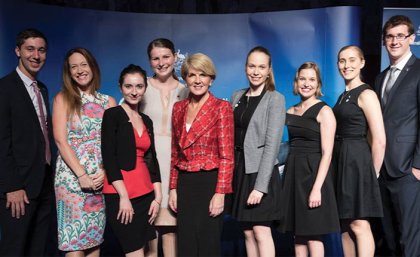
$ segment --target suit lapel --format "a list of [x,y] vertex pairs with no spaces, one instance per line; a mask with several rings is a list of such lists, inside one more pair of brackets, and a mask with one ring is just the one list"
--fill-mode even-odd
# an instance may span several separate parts
[[25,107],[24,108],[29,111],[28,116],[29,117],[34,121],[41,133],[42,131],[41,126],[39,122],[38,116],[35,109],[34,105],[24,83],[16,72],[15,75],[16,82],[14,86],[15,86],[18,93],[21,97],[23,107],[24,105]]
[[239,101],[244,93],[248,90],[246,89],[241,89],[243,90],[236,91],[233,96],[232,99],[232,103],[231,103],[234,110],[236,108],[239,103]]
[[380,83],[379,86],[376,87],[376,92],[380,99],[381,97],[382,99],[382,90],[384,85],[384,81],[387,73],[389,71],[389,67],[383,71],[380,75],[379,79]]
[[46,87],[40,86],[40,91],[46,108],[47,113],[48,117],[50,115],[49,108],[49,102],[47,90],[44,88]]
[[[197,114],[187,134],[186,130],[183,128],[182,136],[183,135],[185,140],[181,140],[182,146],[184,149],[190,146],[200,137],[210,129],[217,121],[218,117],[216,108],[217,109],[216,99],[211,93],[209,97]],[[183,126],[185,123],[185,117],[186,112],[185,110]]]
[[413,55],[412,55],[405,66],[404,67],[401,71],[397,79],[392,87],[388,97],[387,103],[385,107],[390,106],[390,102],[391,103],[397,89],[401,84],[401,83],[404,79],[414,63],[416,59],[417,58]]
[[173,109],[173,113],[172,114],[174,123],[173,125],[173,129],[177,139],[178,137],[179,139],[178,144],[181,149],[184,141],[185,141],[186,135],[186,131],[185,127],[186,117],[187,107],[189,102],[189,98],[187,99],[176,103],[180,105],[179,107]]
[[250,135],[259,130],[255,127],[258,126],[264,126],[260,123],[264,122],[265,113],[267,112],[268,103],[270,98],[270,91],[265,90],[260,94],[264,94],[263,95],[260,101],[252,114],[251,119],[250,119],[247,131],[251,131],[250,133],[246,133],[246,135]]

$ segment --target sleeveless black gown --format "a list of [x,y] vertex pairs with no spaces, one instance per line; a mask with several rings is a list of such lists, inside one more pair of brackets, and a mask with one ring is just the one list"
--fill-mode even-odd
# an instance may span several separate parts
[[287,114],[286,119],[289,134],[290,150],[286,163],[284,175],[284,182],[281,195],[282,209],[282,216],[280,223],[279,230],[283,232],[288,231],[292,232],[296,235],[301,236],[322,235],[339,231],[339,222],[333,183],[331,172],[328,172],[321,190],[321,205],[317,208],[309,208],[308,203],[309,195],[316,178],[321,157],[321,147],[320,126],[316,119],[319,112],[326,104],[323,102],[319,102],[310,107],[302,116]]
[[337,122],[336,138],[335,142],[333,158],[333,164],[336,180],[336,194],[340,219],[358,219],[372,217],[383,217],[383,212],[380,191],[373,164],[370,146],[367,140],[368,123],[362,109],[358,105],[358,96],[365,90],[371,90],[367,83],[348,91],[344,92],[339,98],[333,109]]

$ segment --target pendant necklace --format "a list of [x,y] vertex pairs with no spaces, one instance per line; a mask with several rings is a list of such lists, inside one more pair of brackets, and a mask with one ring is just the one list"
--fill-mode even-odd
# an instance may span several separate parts
[[[341,96],[340,101],[339,99],[339,104],[341,104],[343,100],[351,91],[352,90],[347,90],[349,91],[344,91]],[[345,102],[348,102],[350,100],[351,96],[352,95],[349,95],[346,100]]]

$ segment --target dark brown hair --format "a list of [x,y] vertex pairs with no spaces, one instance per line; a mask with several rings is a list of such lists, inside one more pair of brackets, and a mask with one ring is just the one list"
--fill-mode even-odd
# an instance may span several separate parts
[[406,16],[402,15],[397,15],[390,17],[386,23],[385,24],[382,31],[382,37],[384,41],[388,30],[394,27],[401,25],[406,25],[408,28],[408,32],[410,35],[414,33],[414,27],[412,22],[410,18]]
[[27,39],[30,38],[41,38],[45,41],[46,47],[47,49],[48,47],[48,43],[47,39],[43,33],[36,29],[32,28],[28,28],[18,33],[16,37],[16,45],[19,49],[23,43],[24,44]]
[[145,82],[145,86],[147,89],[147,76],[146,71],[139,66],[138,65],[130,64],[122,70],[120,74],[119,81],[119,87],[121,88],[123,84],[125,76],[128,74],[140,74]]
[[[153,40],[149,43],[149,44],[147,48],[147,52],[149,60],[151,59],[151,51],[154,50],[152,49],[157,47],[162,48],[166,48],[170,50],[175,57],[176,57],[176,53],[175,48],[173,42],[168,39],[164,38],[158,38]],[[175,73],[175,69],[172,70],[172,75],[174,79],[178,80],[178,78]]]

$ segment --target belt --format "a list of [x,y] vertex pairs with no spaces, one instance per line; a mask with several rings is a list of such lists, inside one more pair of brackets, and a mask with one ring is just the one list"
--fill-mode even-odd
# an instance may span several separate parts
[[241,146],[234,146],[234,149],[237,151],[242,151],[245,149]]
[[366,139],[366,134],[343,134],[339,135],[336,135],[335,138],[337,141],[348,140],[357,140]]

